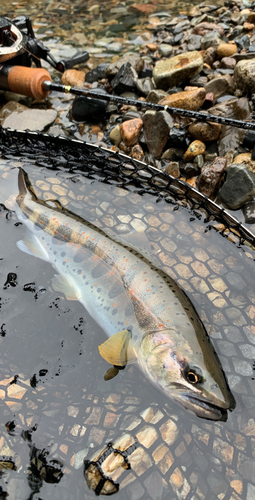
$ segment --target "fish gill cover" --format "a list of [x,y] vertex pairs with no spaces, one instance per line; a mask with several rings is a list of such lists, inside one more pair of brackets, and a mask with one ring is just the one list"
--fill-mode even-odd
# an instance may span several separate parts
[[[5,130],[3,134],[1,169],[19,166],[26,171],[36,196],[53,209],[63,207],[115,235],[139,231],[145,232],[161,269],[175,279],[190,297],[211,337],[237,403],[227,422],[204,422],[169,402],[152,387],[133,366],[127,368],[111,381],[102,380],[108,364],[98,356],[97,346],[105,340],[102,332],[79,304],[67,301],[51,289],[52,267],[19,252],[14,243],[24,237],[24,229],[12,213],[3,209],[1,220],[2,233],[6,236],[2,242],[2,270],[1,381],[2,431],[1,452],[3,459],[2,491],[11,492],[9,483],[22,492],[24,499],[26,492],[50,496],[52,483],[58,483],[56,494],[60,498],[86,498],[94,498],[81,478],[82,463],[86,457],[86,481],[100,495],[107,480],[110,493],[112,483],[121,498],[147,498],[181,497],[188,499],[202,491],[203,497],[210,500],[220,494],[227,498],[234,492],[238,499],[237,487],[245,495],[253,491],[254,478],[253,465],[248,469],[245,464],[255,462],[248,444],[254,433],[252,418],[255,404],[253,372],[254,348],[254,255],[252,235],[238,222],[194,190],[152,168],[108,151],[70,141],[52,139],[34,134],[12,134]],[[117,449],[123,432],[127,437],[122,449],[129,449],[127,460],[131,470],[121,465],[122,455],[117,468],[109,452],[108,466],[97,473],[98,461],[104,467],[105,445],[113,441],[113,449]],[[152,487],[153,482],[157,484],[157,496]],[[96,464],[91,472],[90,461]],[[95,457],[93,447],[98,450]]]

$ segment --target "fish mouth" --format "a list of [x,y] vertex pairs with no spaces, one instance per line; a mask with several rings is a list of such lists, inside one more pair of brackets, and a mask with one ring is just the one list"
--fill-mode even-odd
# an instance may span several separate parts
[[221,407],[207,401],[206,400],[196,396],[188,394],[182,394],[182,397],[179,399],[178,397],[178,402],[182,404],[186,408],[184,409],[190,410],[194,413],[199,417],[209,420],[220,421],[227,421],[228,416],[227,409]]

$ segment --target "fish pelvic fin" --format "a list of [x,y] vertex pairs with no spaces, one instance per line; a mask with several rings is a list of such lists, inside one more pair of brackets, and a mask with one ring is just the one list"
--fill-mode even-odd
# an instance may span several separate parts
[[109,363],[113,365],[122,367],[126,365],[136,361],[136,356],[134,351],[132,347],[131,338],[131,333],[127,330],[122,330],[112,336],[105,342],[99,346],[99,351],[101,356]]
[[26,253],[35,257],[37,257],[47,262],[50,262],[50,260],[47,253],[36,237],[33,233],[27,232],[25,236],[24,240],[19,240],[17,243],[17,247],[22,251]]
[[65,276],[61,275],[56,275],[52,280],[52,287],[54,291],[60,292],[64,294],[66,299],[69,300],[79,300],[79,297],[77,291],[70,281]]

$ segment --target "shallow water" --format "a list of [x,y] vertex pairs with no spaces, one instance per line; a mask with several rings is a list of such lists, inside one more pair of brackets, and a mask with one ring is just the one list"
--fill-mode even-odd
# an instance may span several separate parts
[[[255,489],[254,422],[255,394],[254,367],[255,349],[254,324],[254,251],[248,246],[240,246],[232,242],[215,229],[209,230],[208,221],[204,222],[203,214],[180,205],[172,197],[172,204],[143,191],[129,183],[123,190],[123,181],[108,177],[106,184],[97,172],[69,174],[63,168],[56,172],[35,166],[32,161],[14,164],[23,166],[39,198],[46,200],[58,199],[66,208],[116,233],[140,227],[144,229],[156,252],[159,265],[176,279],[189,295],[211,336],[237,403],[227,422],[215,423],[200,419],[168,401],[149,384],[135,366],[122,370],[114,380],[106,382],[102,379],[109,365],[100,357],[97,346],[104,341],[104,333],[78,302],[68,301],[50,288],[54,271],[50,265],[21,252],[15,242],[23,237],[25,230],[12,215],[3,210],[0,217],[1,233],[5,235],[1,240],[1,352],[0,357],[1,435],[1,455],[12,456],[18,470],[5,470],[0,481],[3,489],[13,498],[95,498],[94,493],[89,490],[83,476],[83,458],[90,460],[94,452],[108,442],[113,442],[126,431],[135,436],[146,427],[147,442],[142,444],[143,454],[139,469],[124,472],[116,482],[136,480],[115,494],[115,499],[136,498],[185,498],[228,499],[237,487],[243,493],[231,497],[251,499]],[[63,475],[58,484],[47,483],[48,477],[36,481],[34,475],[29,474],[29,453],[47,449],[48,468],[56,460],[62,464]],[[144,412],[149,406],[162,412],[158,422],[146,418]],[[164,445],[166,455],[160,462],[155,459],[155,450]],[[170,423],[176,430],[173,438],[164,433],[164,426]],[[6,285],[7,273],[17,273],[16,281]],[[6,422],[14,422],[14,432],[7,432]],[[1,168],[13,165],[13,161],[1,160]],[[152,488],[156,480],[157,492]]]

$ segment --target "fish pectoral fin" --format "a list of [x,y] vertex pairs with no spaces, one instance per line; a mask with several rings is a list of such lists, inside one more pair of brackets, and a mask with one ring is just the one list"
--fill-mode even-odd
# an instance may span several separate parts
[[56,275],[52,280],[52,287],[54,291],[60,292],[64,294],[67,300],[79,300],[79,298],[77,292],[73,286],[67,278],[61,275]]
[[22,251],[28,254],[39,258],[47,262],[50,262],[49,256],[42,246],[39,241],[33,233],[27,232],[25,236],[24,240],[19,240],[17,243],[17,247]]
[[131,343],[131,334],[128,330],[123,330],[112,336],[105,342],[99,346],[99,351],[101,356],[109,363],[113,365],[122,367],[137,360]]

